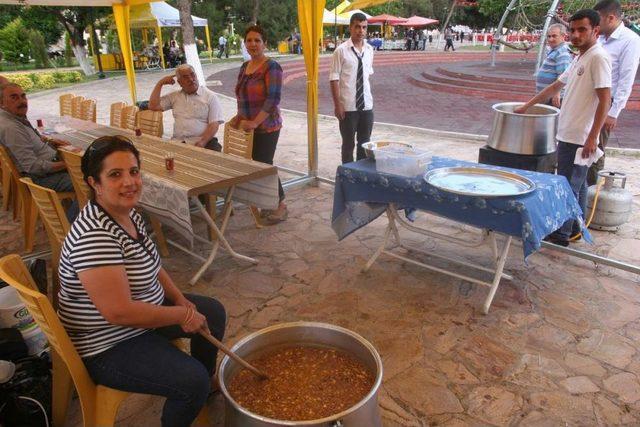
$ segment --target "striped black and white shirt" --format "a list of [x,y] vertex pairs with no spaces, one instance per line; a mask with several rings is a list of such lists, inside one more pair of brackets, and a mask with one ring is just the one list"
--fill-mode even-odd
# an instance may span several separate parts
[[[100,353],[123,341],[144,333],[147,329],[120,326],[109,323],[100,313],[94,305],[78,277],[78,273],[89,269],[114,265],[123,265],[126,270],[132,299],[158,305],[162,304],[164,297],[164,291],[158,279],[161,264],[155,245],[146,232],[143,220],[139,214],[133,210],[130,215],[138,231],[138,239],[134,239],[102,208],[94,202],[89,202],[74,222],[64,242],[60,256],[59,273],[60,286],[58,314],[67,332],[81,357],[86,357]],[[102,286],[110,287],[110,283],[106,282]]]

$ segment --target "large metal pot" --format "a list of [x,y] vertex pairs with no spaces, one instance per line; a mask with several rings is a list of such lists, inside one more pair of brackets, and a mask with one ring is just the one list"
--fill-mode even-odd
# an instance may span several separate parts
[[327,418],[303,421],[290,421],[271,419],[255,414],[240,406],[230,395],[226,386],[241,367],[226,355],[220,365],[219,374],[221,390],[225,398],[225,426],[230,427],[320,426],[327,427],[331,426],[358,427],[362,426],[373,427],[382,427],[377,402],[378,392],[382,379],[382,363],[379,354],[371,344],[359,335],[344,328],[328,324],[311,322],[293,322],[273,326],[260,330],[244,338],[231,349],[242,357],[251,359],[251,355],[256,355],[286,346],[297,345],[307,345],[329,347],[344,351],[359,359],[375,374],[375,382],[369,393],[358,403],[344,411]]
[[515,108],[524,104],[517,102],[493,104],[494,116],[493,126],[487,142],[488,146],[497,150],[514,154],[535,155],[547,154],[556,151],[556,143],[555,139],[559,109],[549,105],[537,104],[529,108],[526,114],[518,114],[514,113]]

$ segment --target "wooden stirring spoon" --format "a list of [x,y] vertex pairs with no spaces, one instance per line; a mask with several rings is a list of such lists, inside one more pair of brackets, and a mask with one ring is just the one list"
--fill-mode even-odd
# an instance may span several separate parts
[[226,346],[220,341],[204,330],[200,330],[199,332],[201,336],[202,336],[231,358],[237,362],[242,366],[250,371],[254,374],[259,378],[263,380],[270,379],[267,375],[247,362]]

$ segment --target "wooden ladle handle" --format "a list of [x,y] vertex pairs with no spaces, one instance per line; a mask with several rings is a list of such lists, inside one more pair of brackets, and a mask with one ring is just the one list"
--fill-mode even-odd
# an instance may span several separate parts
[[253,373],[261,379],[268,379],[269,377],[264,373],[247,362],[226,346],[222,342],[218,340],[209,333],[203,330],[199,331],[201,336],[202,336],[231,358],[237,362],[242,366],[247,369]]

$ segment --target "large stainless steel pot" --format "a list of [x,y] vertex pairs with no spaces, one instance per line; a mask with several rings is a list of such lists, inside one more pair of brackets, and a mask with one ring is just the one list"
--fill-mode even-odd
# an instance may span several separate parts
[[309,345],[335,348],[346,352],[359,359],[376,375],[374,384],[371,390],[360,402],[344,411],[327,418],[304,421],[288,421],[272,419],[257,415],[240,406],[230,395],[226,386],[241,367],[226,355],[221,362],[219,373],[221,390],[225,398],[225,426],[230,427],[320,426],[369,427],[382,427],[377,402],[378,392],[382,379],[382,363],[379,354],[371,344],[359,335],[344,328],[328,324],[311,322],[293,322],[271,326],[256,332],[244,338],[231,349],[242,357],[246,358],[286,346],[297,345]]
[[549,105],[537,104],[528,109],[527,114],[518,114],[514,113],[515,108],[524,104],[516,102],[493,104],[494,116],[493,126],[487,142],[488,146],[497,150],[516,154],[535,155],[547,154],[556,151],[556,144],[555,139],[559,109]]

